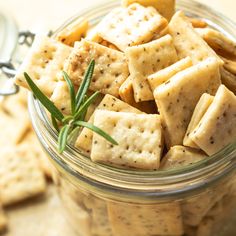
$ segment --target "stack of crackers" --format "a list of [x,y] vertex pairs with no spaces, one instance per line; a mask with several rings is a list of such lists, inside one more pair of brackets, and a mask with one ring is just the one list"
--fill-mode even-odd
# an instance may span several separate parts
[[55,104],[65,114],[70,114],[70,96],[68,88],[62,77],[61,71],[65,70],[76,88],[80,85],[89,62],[94,58],[96,65],[90,88],[90,92],[100,91],[102,95],[87,115],[87,120],[106,132],[118,142],[117,146],[112,145],[102,137],[85,128],[81,131],[74,145],[85,152],[93,161],[125,168],[135,168],[149,170],[167,169],[191,164],[216,153],[236,139],[236,70],[236,43],[217,30],[211,28],[202,20],[189,18],[181,11],[175,12],[175,1],[171,0],[146,1],[140,0],[122,0],[122,6],[114,9],[108,14],[94,27],[90,29],[87,20],[81,18],[52,38],[37,36],[29,54],[17,73],[15,80],[18,85],[28,88],[23,72],[27,72],[38,86]]
[[39,143],[35,134],[32,129],[28,114],[27,105],[27,91],[23,89],[16,95],[2,98],[0,104],[0,126],[1,130],[0,143],[1,147],[0,156],[0,207],[1,205],[0,214],[0,232],[7,228],[7,218],[2,207],[10,206],[25,200],[45,193],[47,184],[46,180],[51,178],[51,165],[48,160]]

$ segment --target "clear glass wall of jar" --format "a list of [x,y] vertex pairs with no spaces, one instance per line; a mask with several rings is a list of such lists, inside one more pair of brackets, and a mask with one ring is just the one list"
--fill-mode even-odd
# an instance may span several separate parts
[[[30,94],[29,99],[29,108],[33,125],[42,145],[56,169],[54,177],[62,202],[67,210],[68,222],[74,228],[76,235],[83,236],[183,236],[236,236],[236,173],[235,169],[236,151],[236,144],[233,144],[212,157],[188,167],[172,171],[164,171],[146,172],[123,170],[94,163],[87,157],[69,145],[63,154],[59,155],[57,151],[57,135],[41,105]],[[205,19],[209,25],[216,28],[231,37],[236,38],[236,27],[231,21],[210,9],[192,1],[182,0],[178,2],[178,8],[183,10],[189,15]],[[96,24],[103,15],[118,5],[120,1],[111,1],[80,13],[57,30],[55,34],[78,18],[82,16],[88,19],[92,25]]]

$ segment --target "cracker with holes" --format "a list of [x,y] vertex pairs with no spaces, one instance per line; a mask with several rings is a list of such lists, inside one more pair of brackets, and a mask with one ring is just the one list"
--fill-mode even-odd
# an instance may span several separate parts
[[[128,104],[116,98],[111,95],[107,94],[103,99],[96,109],[108,110],[118,112],[125,112],[138,113],[142,113],[142,112]],[[75,143],[75,146],[83,150],[88,154],[90,154],[91,150],[92,143],[93,133],[92,131],[86,128],[83,128],[82,132],[79,135]],[[88,121],[89,123],[93,123],[94,119],[94,115],[92,115]]]
[[20,87],[18,93],[14,94],[10,96],[6,96],[1,99],[0,104],[0,110],[1,108],[4,110],[8,113],[16,114],[19,118],[19,110],[27,110],[28,90],[22,87]]
[[199,195],[193,197],[186,200],[182,202],[182,207],[181,205],[183,220],[184,224],[192,226],[198,226],[199,224],[202,220],[217,203],[227,194],[228,190],[228,185],[221,185],[216,187],[209,190],[209,189],[203,192],[199,193]]
[[195,64],[209,57],[215,57],[221,65],[222,64],[223,64],[222,60],[215,53],[202,38],[195,30],[190,22],[183,12],[179,11],[172,17],[172,18],[169,24],[169,33],[172,35],[174,44],[177,50],[178,55],[180,58],[184,58],[188,56],[190,56],[193,62],[193,64]]
[[108,202],[108,210],[110,222],[114,235],[129,235],[131,231],[133,235],[137,236],[158,235],[183,235],[183,225],[181,211],[180,207],[178,203],[159,204],[153,205],[137,205],[125,203],[118,203]]
[[[67,83],[64,81],[59,81],[56,86],[52,95],[50,99],[63,114],[67,115],[71,114],[71,108],[70,95]],[[88,120],[92,114],[103,98],[104,96],[103,94],[99,94],[95,100],[89,107],[86,114],[85,120]],[[89,92],[88,91],[87,96],[91,96],[93,92]]]
[[134,95],[133,93],[132,78],[130,77],[129,76],[121,86],[119,90],[119,94],[122,100],[127,103],[130,104],[134,101]]
[[132,83],[132,79],[133,78],[129,77],[128,78],[121,86],[119,90],[119,94],[122,100],[127,103],[136,108],[146,113],[151,114],[155,114],[157,113],[157,109],[156,105],[154,101],[147,101],[136,103],[134,99],[134,95]]
[[119,166],[151,170],[160,168],[159,167],[163,146],[163,141],[161,123],[159,115],[139,114],[100,110],[96,110],[94,117],[94,125],[102,129],[114,138],[118,143],[118,145],[113,145],[96,133],[93,134],[93,140],[91,152],[91,159],[96,162],[104,163]]
[[155,8],[151,7],[144,7],[138,4],[134,3],[126,8],[117,8],[110,12],[100,23],[98,32],[101,37],[111,43],[117,46],[121,51],[125,51],[126,47],[142,44],[150,41],[153,37],[164,29],[168,24],[167,20],[158,13]]
[[173,146],[163,158],[161,161],[160,171],[161,170],[169,170],[179,168],[186,166],[191,165],[206,158],[208,156],[202,152],[202,151],[191,148],[178,145],[179,146]]
[[[88,121],[92,116],[94,112],[102,101],[104,97],[104,95],[103,94],[99,94],[96,98],[91,104],[88,109],[85,117],[85,121]],[[93,94],[89,92],[88,91],[88,96],[90,96]]]
[[151,6],[155,8],[160,14],[168,20],[170,20],[173,15],[174,15],[175,9],[175,0],[122,0],[122,6],[126,7],[134,3],[138,3],[146,7]]
[[214,96],[212,96],[206,93],[204,93],[199,100],[194,110],[194,112],[193,114],[184,138],[183,143],[184,145],[189,147],[198,148],[198,147],[189,137],[190,133],[195,129],[206,112],[211,104],[214,98]]
[[198,125],[188,137],[194,142],[205,152],[209,155],[213,155],[215,153],[219,151],[227,145],[235,141],[236,137],[236,96],[229,90],[223,85],[221,85],[218,90],[215,96],[213,101],[204,115],[200,121]]
[[16,147],[10,146],[11,147],[2,148],[0,158],[1,163],[0,168],[0,195],[3,205],[10,205],[21,201],[45,192],[46,186],[45,180],[43,174],[39,168],[36,160],[34,156],[29,151],[27,146]]
[[50,163],[49,158],[41,145],[33,129],[31,128],[26,135],[23,140],[21,144],[19,144],[23,146],[23,149],[26,145],[27,146],[31,147],[30,152],[34,159],[35,158],[37,160],[40,170],[44,173],[46,177],[51,178],[52,178],[53,167],[51,161]]
[[128,67],[125,57],[123,53],[116,50],[111,49],[96,43],[87,41],[88,40],[82,40],[80,43],[76,44],[66,63],[64,68],[70,77],[74,84],[79,85],[88,66],[89,62],[93,59],[95,60],[96,64],[92,81],[91,82],[90,89],[93,91],[99,91],[102,93],[107,94],[107,93],[117,97],[119,96],[119,88],[123,82],[127,79],[129,74]]
[[168,148],[175,145],[180,145],[183,143],[183,139],[192,116],[195,107],[202,94],[205,92],[214,95],[221,83],[220,78],[219,65],[218,61],[214,58],[209,58],[197,64],[178,73],[165,83],[157,87],[154,92],[154,96],[160,113],[165,136],[165,140]]
[[120,51],[115,45],[105,40],[101,37],[100,37],[98,32],[99,28],[99,25],[97,25],[91,29],[87,32],[87,34],[85,38],[86,40],[100,44],[106,47]]
[[108,223],[109,221],[108,215],[107,204],[105,201],[100,199],[96,197],[93,197],[93,199],[91,202],[92,222],[92,234],[99,236],[110,235],[112,235],[112,230],[110,224]]
[[197,233],[196,236],[209,236],[213,235],[214,225],[216,223],[214,218],[210,217],[205,217],[200,223],[197,229]]
[[223,84],[235,94],[236,94],[236,75],[235,75],[228,71],[224,68],[221,68],[221,80]]
[[166,82],[172,77],[179,72],[192,66],[192,61],[190,57],[187,57],[183,59],[178,61],[170,66],[163,69],[149,76],[148,77],[148,81],[150,86],[153,92],[159,85],[160,85]]
[[71,105],[69,89],[67,83],[64,81],[58,81],[58,83],[56,85],[52,95],[50,99],[59,110],[62,110],[60,111],[64,113],[62,114],[67,114],[67,115],[71,114]]
[[169,34],[163,37],[146,44],[130,47],[126,50],[126,54],[128,61],[130,73],[132,79],[135,101],[138,102],[152,100],[154,100],[152,91],[151,90],[149,84],[147,80],[148,76],[164,68],[169,66],[177,61],[178,59],[176,51],[174,47],[172,38]]
[[55,38],[59,41],[69,46],[73,47],[74,43],[77,41],[79,41],[86,36],[86,33],[88,29],[89,25],[88,21],[83,18],[78,18],[76,21],[69,25],[57,34]]
[[22,105],[20,101],[17,102],[18,95],[14,95],[14,96],[5,97],[2,102],[0,106],[0,128],[1,132],[0,139],[0,145],[3,147],[10,144],[11,145],[15,145],[20,143],[29,129],[31,124],[30,121],[28,114],[27,109],[23,103]]
[[51,96],[56,86],[57,82],[61,77],[61,72],[63,68],[65,61],[70,54],[72,48],[59,42],[54,39],[50,38],[46,36],[36,36],[33,44],[29,52],[24,61],[17,72],[15,79],[15,83],[28,89],[28,85],[24,77],[24,72],[28,73],[36,84],[41,90],[44,93],[48,96]]
[[213,29],[209,28],[198,28],[196,30],[205,41],[218,53],[223,56],[229,54],[233,56],[236,56],[236,42],[234,41],[230,38],[223,34],[223,33]]

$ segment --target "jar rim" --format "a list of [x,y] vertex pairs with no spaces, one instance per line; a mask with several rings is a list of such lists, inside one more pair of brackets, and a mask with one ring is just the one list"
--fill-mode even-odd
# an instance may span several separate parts
[[[183,193],[194,190],[200,189],[207,184],[212,184],[219,179],[228,174],[235,169],[236,151],[236,142],[229,145],[214,155],[196,163],[185,167],[172,170],[159,171],[127,170],[101,164],[93,162],[77,149],[71,145],[67,145],[66,149],[60,156],[57,151],[57,133],[53,128],[45,111],[41,104],[30,94],[28,100],[30,114],[33,126],[39,139],[43,146],[53,159],[58,164],[75,177],[80,178],[91,184],[105,188],[122,191],[132,190],[132,193],[137,190],[137,193],[147,197],[157,196],[162,197]],[[113,7],[118,3],[113,0],[111,1],[106,1],[83,11],[71,18],[52,34],[55,35],[62,29],[82,15],[88,12],[98,11],[102,8]],[[236,25],[229,19],[209,7],[191,0],[191,8],[203,10],[213,15],[222,21],[230,27],[232,31],[236,29]],[[177,7],[189,7],[189,0],[179,0]],[[227,30],[225,34],[230,34]],[[230,35],[231,39],[234,36]],[[213,25],[213,27],[219,27]]]

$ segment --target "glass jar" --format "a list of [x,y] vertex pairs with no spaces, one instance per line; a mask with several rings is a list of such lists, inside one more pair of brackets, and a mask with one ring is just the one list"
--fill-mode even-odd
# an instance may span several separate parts
[[[217,154],[193,165],[181,169],[169,171],[144,171],[124,170],[92,162],[89,158],[85,156],[72,146],[68,145],[65,151],[59,155],[57,151],[57,133],[52,127],[46,113],[40,104],[30,94],[29,99],[29,106],[32,122],[39,139],[56,169],[54,176],[54,180],[63,203],[68,212],[68,221],[75,230],[76,235],[83,236],[177,236],[185,235],[190,236],[231,236],[236,235],[236,183],[235,174],[236,144],[232,144]],[[185,11],[188,15],[204,19],[211,26],[223,32],[232,38],[236,38],[236,27],[232,22],[220,14],[207,7],[195,2],[187,0],[182,0],[177,3],[177,8]],[[105,14],[118,5],[120,1],[108,1],[108,2],[85,11],[72,18],[55,32],[54,35],[79,17],[83,16],[90,21],[91,25],[95,25]]]

